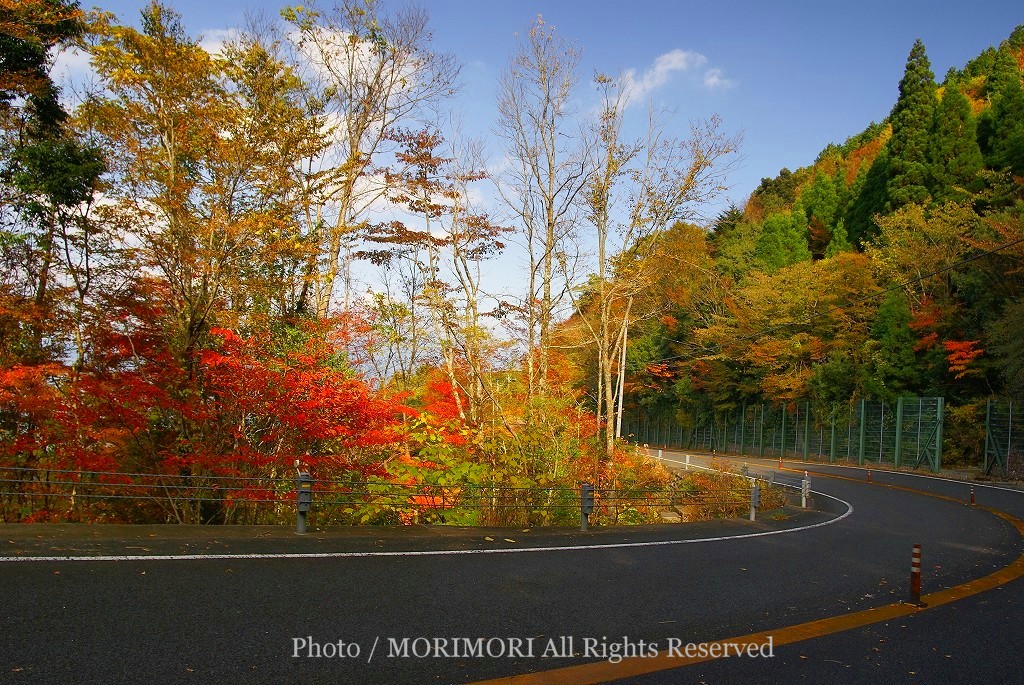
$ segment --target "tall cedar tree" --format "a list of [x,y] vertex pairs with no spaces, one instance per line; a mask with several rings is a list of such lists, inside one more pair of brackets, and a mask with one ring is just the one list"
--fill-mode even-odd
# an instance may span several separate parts
[[935,111],[934,126],[930,150],[931,172],[931,194],[936,201],[965,199],[975,186],[978,173],[983,165],[982,154],[976,138],[976,125],[969,102],[955,82],[950,82],[946,88],[941,102]]
[[884,211],[888,201],[887,182],[890,176],[891,163],[888,148],[883,148],[876,159],[865,172],[863,168],[851,189],[853,199],[847,210],[845,221],[850,240],[856,245],[862,245],[870,241],[880,231],[873,218]]
[[837,201],[835,220],[837,225],[844,215],[851,199],[851,192],[846,182],[846,172],[845,167],[838,165],[832,179],[832,184],[836,193]]
[[713,230],[710,236],[710,240],[714,244],[721,240],[727,239],[731,234],[735,232],[738,226],[744,219],[743,211],[734,203],[730,203],[729,207],[717,216],[713,226]]
[[988,161],[991,166],[1000,169],[1010,169],[1015,175],[1024,175],[1024,90],[1018,78],[1008,83],[993,107],[992,135],[989,139],[991,150]]
[[929,140],[934,118],[936,94],[936,86],[923,43],[918,38],[913,45],[899,89],[900,94],[891,115],[893,131],[889,144],[890,160],[890,174],[887,185],[890,211],[910,203],[923,202],[929,198],[928,183],[928,162]]
[[1019,81],[1020,77],[1018,62],[1009,47],[1004,44],[996,53],[990,72],[986,77],[983,91],[983,95],[993,101],[997,100],[1011,82]]
[[800,198],[804,206],[809,227],[810,249],[815,258],[823,257],[830,240],[837,216],[839,199],[831,177],[820,172],[816,173],[813,183],[803,193]]
[[974,70],[968,72],[968,76],[984,76],[984,85],[980,95],[992,105],[983,109],[977,116],[977,138],[987,166],[992,167],[993,163],[991,158],[993,141],[995,112],[1003,94],[1013,82],[1020,82],[1017,61],[1003,43],[998,51],[991,48],[982,54],[988,58],[982,63],[980,56],[972,64],[977,63]]
[[814,218],[819,219],[827,228],[834,227],[839,203],[839,198],[832,178],[818,170],[812,183],[800,197],[809,221]]
[[995,357],[999,360],[1007,391],[1015,400],[1024,401],[1024,339],[1019,332],[1024,329],[1024,300],[1018,300],[1007,307],[1003,316],[992,325],[988,333],[989,344]]
[[871,328],[871,334],[877,346],[872,357],[872,370],[867,384],[870,395],[891,403],[902,394],[913,394],[921,380],[914,349],[915,339],[909,326],[912,316],[906,296],[900,292],[893,292],[884,300],[878,310]]
[[840,253],[852,251],[853,247],[849,240],[843,219],[839,219],[838,223],[832,231],[830,239],[824,254],[826,258],[835,256]]
[[772,214],[765,219],[755,250],[755,256],[765,272],[772,273],[786,266],[811,259],[811,254],[808,248],[807,219],[801,204],[798,200],[792,212]]

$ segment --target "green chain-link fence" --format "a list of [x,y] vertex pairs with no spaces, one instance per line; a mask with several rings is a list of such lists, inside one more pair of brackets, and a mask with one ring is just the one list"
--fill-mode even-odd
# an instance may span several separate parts
[[784,457],[823,461],[855,461],[859,464],[885,463],[897,466],[927,467],[936,472],[941,468],[944,401],[941,397],[902,397],[894,404],[863,400],[853,405],[837,406],[826,412],[816,411],[807,403],[779,407],[765,404],[746,406],[737,411],[712,415],[696,413],[688,416],[651,416],[641,413],[628,418],[624,427],[626,436],[641,443],[758,457]]
[[986,419],[986,432],[985,455],[983,468],[986,474],[996,473],[1003,476],[1013,475],[1020,476],[1024,471],[1022,460],[1024,454],[1024,408],[1014,404],[1011,400],[999,399],[990,399],[987,404]]

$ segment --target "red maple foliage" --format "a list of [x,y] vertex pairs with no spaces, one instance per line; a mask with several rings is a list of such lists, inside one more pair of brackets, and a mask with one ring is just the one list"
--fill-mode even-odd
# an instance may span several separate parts
[[919,351],[931,349],[936,345],[939,339],[938,329],[941,322],[946,316],[938,304],[929,296],[925,296],[914,312],[911,319],[908,323],[908,327],[918,335],[918,340],[915,344],[914,350]]
[[363,475],[383,472],[383,465],[397,439],[401,408],[396,400],[372,391],[347,364],[340,344],[344,337],[344,322],[299,322],[286,326],[284,336],[265,333],[244,337],[225,329],[213,329],[209,347],[184,356],[174,354],[158,323],[159,311],[135,302],[131,307],[113,308],[107,325],[91,333],[95,353],[88,368],[75,369],[63,364],[15,365],[0,369],[0,420],[7,436],[0,443],[0,464],[52,469],[223,475],[264,475],[286,471],[296,458],[327,471],[353,470]]
[[960,379],[970,374],[977,373],[978,369],[970,368],[970,364],[984,353],[983,349],[977,347],[979,341],[958,341],[948,340],[943,343],[946,350],[950,373],[954,374],[956,379]]
[[456,401],[456,393],[462,401],[462,406],[466,406],[468,400],[464,391],[460,388],[454,387],[443,371],[435,368],[430,371],[420,399],[422,412],[430,415],[441,422],[460,420],[459,405]]
[[285,466],[297,458],[309,464],[359,471],[364,474],[381,472],[384,456],[374,449],[390,446],[398,439],[396,427],[401,407],[393,400],[376,394],[346,365],[338,347],[331,343],[331,323],[303,322],[298,342],[282,348],[268,332],[243,338],[225,328],[211,331],[221,341],[218,349],[203,350],[200,358],[206,414],[219,426],[214,444],[204,445],[215,463],[221,466],[235,462],[254,464],[277,463]]

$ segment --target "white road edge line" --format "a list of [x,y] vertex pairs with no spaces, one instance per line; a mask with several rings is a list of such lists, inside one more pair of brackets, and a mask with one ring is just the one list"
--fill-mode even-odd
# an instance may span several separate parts
[[231,560],[355,558],[382,557],[443,556],[489,554],[505,554],[574,551],[618,549],[663,546],[715,542],[762,537],[799,532],[834,524],[850,516],[854,510],[853,506],[844,500],[824,493],[816,493],[835,500],[846,506],[847,511],[834,519],[789,529],[717,537],[677,540],[540,547],[485,549],[372,552],[278,553],[227,554],[151,555],[46,556],[0,557],[0,563],[31,562],[86,562],[161,561]]
[[[1011,488],[989,484],[938,476],[885,469],[875,469],[874,473],[930,479],[955,484],[962,484],[1020,494],[1024,494],[1024,489]],[[872,470],[870,465],[856,465],[784,459],[787,463],[826,468],[836,468],[866,471]],[[715,455],[710,458],[733,462],[742,461],[745,457],[734,455]],[[683,452],[671,449],[665,451],[679,455],[706,458],[710,455]],[[668,459],[662,456],[662,461],[668,461],[679,464],[686,463]],[[711,469],[690,463],[691,467],[695,466],[707,470]],[[748,459],[769,459],[760,457],[751,457]],[[649,452],[656,451],[655,448],[647,448]],[[769,471],[771,466],[765,466]],[[754,464],[758,466],[764,465]]]
[[[971,481],[931,475],[905,472],[886,469],[877,469],[872,472],[878,474],[890,474],[898,476],[904,476],[922,478],[957,484],[961,484],[1020,494],[1024,494],[1024,490]],[[818,462],[786,460],[792,463],[819,467],[853,469],[865,471],[872,470],[870,466],[859,466]]]

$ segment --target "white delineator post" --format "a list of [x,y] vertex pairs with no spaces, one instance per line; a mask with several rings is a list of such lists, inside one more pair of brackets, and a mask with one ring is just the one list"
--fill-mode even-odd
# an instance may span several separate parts
[[911,593],[912,603],[921,606],[920,596],[921,592],[921,544],[913,544],[911,572]]

